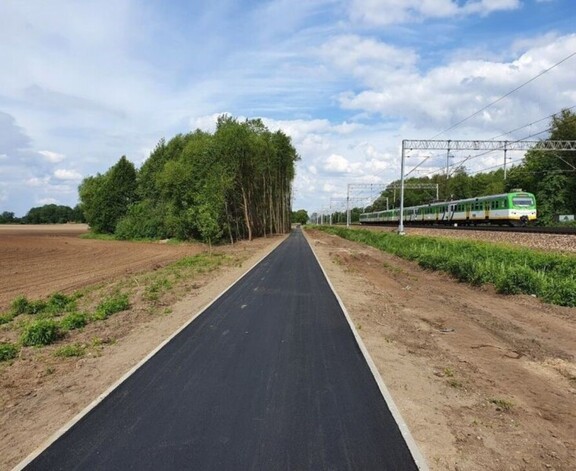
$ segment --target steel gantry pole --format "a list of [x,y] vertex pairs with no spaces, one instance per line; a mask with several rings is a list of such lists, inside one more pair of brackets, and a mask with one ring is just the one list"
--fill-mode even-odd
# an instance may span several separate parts
[[350,184],[348,184],[347,187],[346,209],[346,225],[347,229],[350,226],[351,220],[350,199]]
[[402,235],[405,234],[404,229],[404,187],[405,183],[404,179],[405,159],[405,148],[406,140],[402,140],[401,159],[401,173],[400,196],[400,212],[399,219],[398,234]]

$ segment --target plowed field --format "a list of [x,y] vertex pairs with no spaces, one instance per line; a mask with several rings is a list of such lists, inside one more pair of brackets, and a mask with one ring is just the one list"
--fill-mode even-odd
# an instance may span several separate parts
[[0,225],[0,311],[4,310],[17,295],[24,295],[31,299],[45,297],[56,291],[70,293],[81,287],[161,266],[184,256],[198,253],[203,250],[202,246],[193,244],[171,245],[156,243],[141,243],[80,239],[80,235],[87,232],[87,226],[82,224],[64,224],[60,225]]

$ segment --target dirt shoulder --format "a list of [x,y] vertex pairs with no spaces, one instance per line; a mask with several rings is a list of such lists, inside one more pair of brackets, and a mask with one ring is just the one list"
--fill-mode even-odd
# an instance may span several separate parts
[[366,246],[313,230],[306,230],[307,236],[350,314],[397,405],[432,470],[573,470],[576,457],[576,309],[546,305],[529,296],[504,296],[495,294],[490,288],[479,289],[455,282],[445,275],[422,270],[415,264]]
[[[200,272],[191,279],[183,279],[180,284],[153,301],[146,297],[145,284],[149,275],[145,272],[136,273],[130,261],[116,270],[111,270],[108,278],[99,279],[100,287],[91,296],[118,288],[119,283],[129,284],[132,288],[130,310],[114,314],[106,320],[90,323],[83,329],[68,333],[64,339],[51,346],[41,348],[25,347],[14,361],[0,363],[0,469],[11,469],[113,384],[142,359],[193,317],[217,296],[283,240],[283,235],[219,248],[215,250],[228,261],[214,271]],[[149,247],[143,251],[154,252],[159,258],[155,263],[165,264],[172,259],[201,252],[199,246],[176,249],[164,246],[168,252]],[[60,346],[72,343],[84,347],[86,354],[81,357],[62,358],[54,355]],[[136,252],[141,248],[141,244],[126,245],[122,243],[109,242],[105,244],[113,251]],[[13,332],[0,327],[0,341],[13,341]],[[39,293],[32,287],[23,292]],[[149,270],[154,270],[154,264],[145,266]],[[86,241],[99,246],[100,241]],[[155,283],[167,278],[157,277]],[[70,278],[63,276],[64,283]],[[61,246],[62,240],[54,246]]]

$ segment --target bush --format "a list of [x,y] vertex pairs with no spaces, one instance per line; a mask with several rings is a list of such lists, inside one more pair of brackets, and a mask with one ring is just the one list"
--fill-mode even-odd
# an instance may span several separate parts
[[116,226],[115,233],[116,238],[121,240],[136,239],[158,239],[167,237],[167,233],[164,227],[164,219],[165,209],[161,207],[157,207],[148,201],[142,201],[130,207],[126,216],[119,220]]
[[16,345],[9,343],[0,343],[0,362],[10,360],[14,358],[18,355],[18,348]]
[[84,313],[73,312],[61,319],[60,324],[61,328],[65,330],[73,330],[81,328],[87,325],[88,322],[87,317]]
[[49,345],[58,339],[60,334],[58,326],[54,320],[48,319],[40,319],[25,326],[22,333],[21,338],[22,344],[26,346],[34,346]]
[[118,294],[110,298],[101,302],[98,306],[94,315],[94,318],[98,320],[103,320],[107,318],[112,314],[123,311],[129,309],[130,305],[128,297],[126,294]]

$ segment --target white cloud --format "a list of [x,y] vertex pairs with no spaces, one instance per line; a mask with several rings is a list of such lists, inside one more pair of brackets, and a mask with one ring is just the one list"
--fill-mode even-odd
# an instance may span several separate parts
[[[381,114],[387,116],[393,115],[402,116],[415,124],[425,124],[437,129],[446,127],[472,114],[521,84],[526,82],[568,55],[576,49],[576,34],[555,38],[551,36],[549,42],[527,50],[515,60],[508,62],[480,60],[463,60],[455,61],[431,69],[424,74],[410,70],[404,71],[405,80],[399,83],[394,79],[381,82],[379,86],[367,87],[362,91],[342,93],[339,98],[341,105],[348,109]],[[572,65],[567,62],[537,79],[539,87],[529,85],[476,117],[470,124],[494,132],[512,128],[517,123],[524,124],[525,116],[540,117],[545,116],[542,109],[556,111],[573,103],[568,99],[576,94],[576,86],[572,79]],[[516,111],[513,118],[509,113],[512,105]]]
[[31,177],[26,181],[26,185],[30,187],[42,187],[48,185],[50,180],[50,177],[41,177],[43,178],[37,177]]
[[82,180],[83,176],[79,172],[75,170],[65,169],[58,169],[54,171],[54,176],[56,179],[63,180],[68,180],[77,181]]
[[373,25],[386,25],[422,21],[426,19],[457,17],[475,14],[486,15],[496,11],[513,10],[521,6],[521,0],[469,0],[462,4],[455,0],[352,0],[350,7],[350,16],[353,21]]
[[53,163],[57,163],[61,162],[66,159],[66,156],[62,154],[50,151],[45,150],[41,150],[37,152],[44,157],[46,161]]

